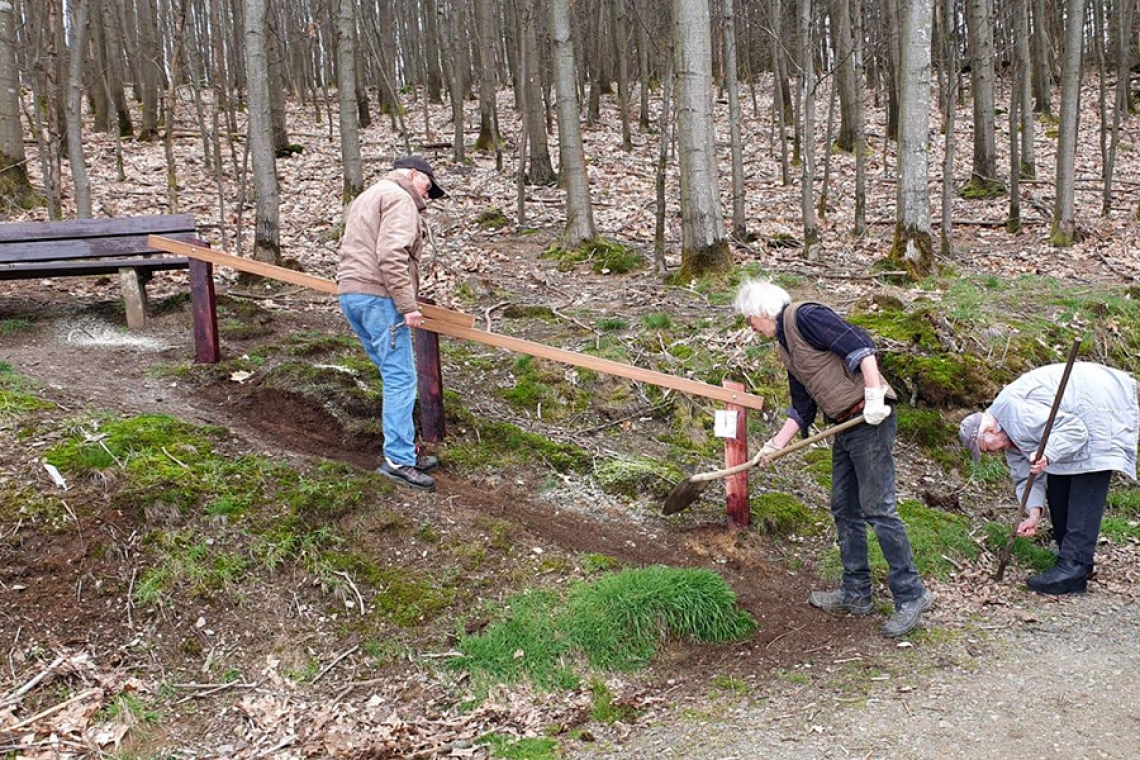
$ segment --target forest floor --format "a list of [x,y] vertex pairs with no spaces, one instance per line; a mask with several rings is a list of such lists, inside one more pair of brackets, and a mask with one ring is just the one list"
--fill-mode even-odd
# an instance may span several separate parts
[[[518,588],[522,577],[559,583],[585,576],[588,557],[604,556],[627,568],[655,564],[711,568],[725,577],[760,628],[749,641],[709,647],[671,643],[644,673],[606,677],[620,717],[600,720],[590,686],[551,695],[522,686],[499,689],[475,709],[462,709],[463,678],[437,666],[454,647],[454,627],[479,625],[464,608],[378,643],[358,635],[351,598],[335,600],[298,570],[252,573],[235,596],[179,597],[174,604],[138,609],[130,599],[154,525],[178,526],[176,517],[157,510],[138,515],[114,506],[115,473],[57,492],[41,452],[92,419],[160,413],[229,431],[221,448],[228,458],[260,455],[304,468],[329,460],[366,471],[378,464],[378,441],[352,436],[321,408],[239,374],[182,373],[193,350],[183,274],[156,277],[150,292],[161,310],[142,333],[125,333],[115,282],[97,277],[0,284],[0,359],[55,407],[13,421],[0,411],[0,490],[60,497],[68,511],[45,525],[16,509],[5,511],[0,549],[0,643],[7,660],[0,683],[0,726],[0,752],[28,758],[110,755],[118,758],[295,757],[482,757],[491,751],[475,740],[491,731],[514,737],[555,738],[561,757],[697,758],[1128,757],[1140,755],[1140,731],[1130,698],[1138,685],[1140,548],[1110,543],[1098,555],[1099,578],[1085,597],[1050,601],[1025,592],[1019,566],[1001,584],[990,580],[994,559],[986,553],[931,586],[939,600],[920,631],[900,644],[877,635],[882,618],[828,617],[806,606],[807,593],[820,585],[826,537],[789,542],[728,528],[712,499],[677,518],[661,518],[656,503],[616,498],[584,477],[560,475],[536,461],[506,470],[463,471],[444,462],[434,495],[378,488],[351,517],[376,554],[426,571],[447,562],[453,575],[470,576],[472,609]],[[474,218],[497,207],[511,213],[513,177],[495,171],[493,156],[456,167],[437,155],[440,181],[453,195],[430,212],[436,240],[426,282],[439,301],[471,311],[490,330],[504,327],[508,306],[547,308],[557,319],[509,321],[522,337],[552,341],[602,317],[638,321],[661,312],[682,323],[707,318],[713,326],[701,335],[731,363],[755,338],[732,326],[731,309],[688,286],[666,285],[650,271],[611,276],[540,257],[559,229],[560,191],[532,188],[527,229],[480,227]],[[733,251],[739,260],[797,280],[796,297],[816,297],[842,307],[872,292],[902,292],[871,275],[871,266],[889,245],[890,224],[877,224],[867,240],[844,234],[852,202],[849,157],[837,157],[822,259],[811,262],[764,242],[795,231],[797,192],[781,186],[766,149],[768,124],[749,122],[749,217],[761,239]],[[1127,185],[1112,215],[1097,217],[1098,200],[1083,194],[1084,243],[1063,253],[1046,245],[1043,213],[1016,237],[987,225],[963,224],[949,268],[1004,280],[1031,273],[1083,288],[1136,282],[1140,264],[1126,243],[1135,231]],[[307,152],[283,163],[283,250],[314,275],[331,276],[335,261],[339,182],[336,146],[298,108],[292,123]],[[643,453],[655,423],[651,413],[615,419],[593,411],[560,426],[508,406],[494,390],[512,384],[511,368],[489,351],[445,360],[445,381],[475,414],[574,442],[591,453]],[[654,137],[641,135],[633,155],[618,150],[612,128],[586,131],[600,231],[650,252]],[[261,334],[224,341],[226,360],[252,355],[302,334],[345,335],[345,324],[330,299],[293,289],[249,290],[225,272],[217,277],[223,297],[255,302],[266,316]],[[88,142],[99,217],[165,212],[162,146],[125,146],[129,180],[114,179],[113,142],[97,136]],[[1008,496],[976,485],[899,446],[900,496],[933,489],[959,496],[972,517],[1012,518]],[[237,247],[220,236],[213,190],[197,145],[178,144],[184,211],[196,213],[216,246]],[[399,148],[380,124],[365,134],[373,180]],[[959,206],[955,214],[972,221],[1002,219],[1005,199]],[[875,180],[870,207],[888,217],[894,185]],[[825,491],[799,493],[828,522]],[[455,560],[476,545],[488,554],[479,568]],[[667,215],[667,239],[679,239],[675,197]],[[872,177],[891,173],[883,150],[871,160]],[[85,694],[35,724],[28,717]],[[1134,169],[1136,151],[1122,154],[1121,175]],[[1081,177],[1095,172],[1095,156],[1082,155]]]

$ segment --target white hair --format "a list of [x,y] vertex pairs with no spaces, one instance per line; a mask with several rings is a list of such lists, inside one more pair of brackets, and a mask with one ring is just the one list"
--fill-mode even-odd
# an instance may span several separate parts
[[783,289],[769,281],[763,280],[754,281],[745,279],[738,288],[733,304],[736,311],[747,317],[757,317],[764,316],[775,319],[791,301],[789,294]]

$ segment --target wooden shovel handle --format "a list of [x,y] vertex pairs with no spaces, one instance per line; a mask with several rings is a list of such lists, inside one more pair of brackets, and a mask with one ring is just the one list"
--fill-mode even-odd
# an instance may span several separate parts
[[[825,429],[818,433],[784,447],[768,456],[770,462],[800,450],[820,441],[824,440],[864,422],[864,415],[859,415],[840,424]],[[696,475],[689,479],[694,482],[710,481],[727,477],[747,470],[757,466],[764,456],[759,452],[746,462],[725,469]]]

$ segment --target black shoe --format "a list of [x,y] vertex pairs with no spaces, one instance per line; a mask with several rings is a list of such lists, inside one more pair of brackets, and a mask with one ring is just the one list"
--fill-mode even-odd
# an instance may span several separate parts
[[391,480],[411,487],[418,490],[431,492],[435,490],[435,484],[434,479],[420,471],[416,466],[406,465],[391,466],[386,460],[376,469],[377,473]]
[[438,468],[440,463],[437,457],[430,455],[418,455],[416,459],[415,469],[425,474],[432,472]]
[[1065,558],[1059,558],[1054,567],[1027,580],[1027,585],[1030,589],[1042,594],[1059,595],[1074,593],[1084,593],[1087,589],[1087,582],[1089,571],[1088,566]]

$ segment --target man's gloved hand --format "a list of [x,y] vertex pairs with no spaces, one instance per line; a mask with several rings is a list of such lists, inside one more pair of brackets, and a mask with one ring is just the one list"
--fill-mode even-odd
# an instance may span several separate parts
[[864,418],[867,423],[871,425],[877,425],[881,423],[890,416],[891,409],[885,402],[886,387],[882,386],[875,388],[865,388],[865,402],[863,412]]
[[769,439],[762,447],[759,452],[759,458],[757,464],[758,467],[763,468],[770,466],[774,455],[782,448],[774,443],[774,439]]

